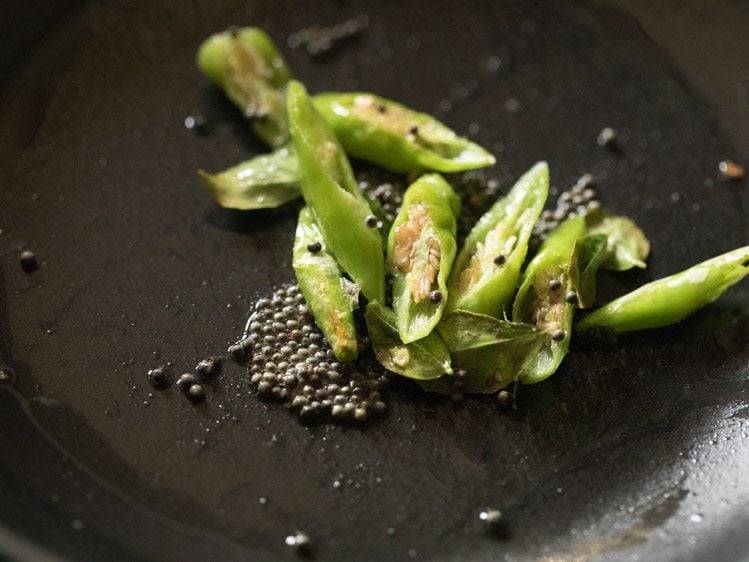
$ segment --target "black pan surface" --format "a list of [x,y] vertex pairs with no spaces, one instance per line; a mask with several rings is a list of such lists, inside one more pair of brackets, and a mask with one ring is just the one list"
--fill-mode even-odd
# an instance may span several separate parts
[[[262,150],[233,108],[196,72],[193,53],[204,36],[233,24],[262,26],[278,41],[296,74],[312,91],[368,89],[431,113],[495,151],[499,163],[486,173],[505,188],[537,159],[550,161],[553,185],[566,189],[585,171],[596,175],[604,204],[642,224],[654,247],[647,271],[603,278],[601,300],[748,242],[746,182],[720,182],[717,163],[727,158],[746,163],[749,152],[734,121],[717,112],[665,51],[647,38],[633,17],[615,8],[569,2],[468,3],[415,0],[392,2],[143,2],[105,1],[10,12],[0,115],[0,348],[4,377],[0,387],[0,547],[10,558],[28,560],[271,560],[296,558],[283,539],[296,528],[310,534],[319,560],[744,560],[749,550],[749,365],[746,282],[676,328],[622,337],[614,347],[574,342],[571,354],[553,379],[523,391],[516,414],[501,415],[491,400],[469,398],[458,408],[403,381],[391,391],[389,414],[365,429],[323,425],[305,427],[281,408],[254,400],[242,368],[230,363],[202,406],[192,406],[175,389],[158,393],[147,385],[146,371],[169,360],[180,374],[204,357],[222,353],[240,331],[252,299],[292,279],[290,252],[296,207],[248,214],[219,209],[198,185],[195,168],[221,169]],[[364,13],[370,25],[362,36],[320,62],[284,43],[289,33],[313,24],[330,25]],[[476,514],[486,506],[501,508],[505,523],[497,533],[486,532]],[[709,8],[674,3],[674,17],[697,13],[722,45]],[[595,143],[605,125],[619,130],[621,152],[608,151]],[[210,134],[199,136],[182,126],[186,115],[207,115]],[[37,252],[40,268],[25,274],[17,261],[23,248]],[[749,68],[728,65],[723,68],[746,86]],[[746,16],[741,5],[728,3],[722,8]]]

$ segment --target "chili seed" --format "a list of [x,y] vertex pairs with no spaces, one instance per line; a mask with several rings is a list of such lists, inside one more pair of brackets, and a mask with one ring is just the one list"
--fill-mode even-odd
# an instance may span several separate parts
[[499,254],[493,259],[493,263],[497,265],[502,265],[506,263],[506,256],[503,254]]
[[366,216],[365,223],[369,228],[375,228],[377,227],[379,222],[376,216],[372,215]]
[[565,299],[567,303],[572,304],[577,304],[578,302],[578,296],[576,292],[574,291],[568,291],[565,296]]
[[428,299],[431,303],[436,304],[438,304],[442,299],[442,295],[441,291],[437,290],[433,290],[435,291],[431,291],[428,295]]
[[560,289],[562,285],[561,281],[558,279],[551,279],[548,285],[550,290],[552,291],[556,291]]

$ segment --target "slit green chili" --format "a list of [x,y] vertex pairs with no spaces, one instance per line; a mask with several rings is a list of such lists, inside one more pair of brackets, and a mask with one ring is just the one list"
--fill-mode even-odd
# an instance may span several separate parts
[[439,322],[447,301],[447,281],[456,253],[456,218],[460,211],[460,200],[447,182],[439,174],[428,174],[422,176],[409,186],[403,197],[401,209],[392,226],[388,240],[387,266],[393,275],[393,302],[399,334],[404,343],[409,343],[427,336]]
[[702,262],[673,275],[648,283],[592,312],[577,324],[576,330],[580,332],[599,327],[607,328],[617,333],[669,326],[678,322],[700,308],[714,301],[728,289],[749,274],[749,246],[744,246]]
[[223,207],[242,210],[249,210],[278,207],[300,196],[301,192],[298,170],[298,160],[295,153],[291,147],[285,146],[267,154],[260,155],[214,175],[198,169],[199,175],[205,187],[216,202]]
[[347,362],[356,359],[358,347],[353,312],[358,303],[358,288],[344,277],[336,261],[324,246],[322,236],[308,207],[303,207],[299,215],[293,251],[292,265],[300,288],[319,328],[323,333],[338,361]]
[[327,123],[314,107],[303,85],[296,81],[291,81],[288,87],[288,110],[292,140],[299,160],[299,171],[302,191],[305,201],[312,211],[326,245],[341,267],[361,289],[362,294],[370,301],[384,302],[384,264],[383,243],[376,220],[367,201],[358,186],[345,153]]
[[197,64],[202,73],[219,86],[225,94],[251,122],[252,129],[263,142],[274,148],[282,146],[289,140],[289,134],[286,104],[285,88],[292,75],[280,52],[269,36],[260,28],[250,27],[213,34],[200,45],[197,54]]
[[506,302],[518,286],[521,269],[527,253],[530,236],[547,198],[549,186],[549,171],[546,162],[539,162],[521,177],[506,196],[497,201],[487,213],[482,216],[467,237],[463,247],[457,257],[448,283],[449,295],[447,311],[464,310],[499,317]]
[[399,103],[366,92],[337,93],[331,92],[316,95],[313,102],[331,125],[349,154],[396,172],[407,172],[417,170],[432,170],[442,172],[458,172],[488,166],[495,163],[495,158],[479,145],[459,136],[446,126],[430,115],[412,110]]
[[[521,383],[532,384],[544,380],[555,372],[568,351],[572,332],[572,325],[577,298],[568,274],[576,242],[585,235],[586,226],[584,217],[578,216],[566,220],[549,235],[527,267],[523,275],[523,281],[519,289],[513,305],[512,317],[515,322],[533,323],[544,336],[544,344],[535,356],[526,366],[520,377]],[[575,296],[574,300],[568,297],[571,291]]]

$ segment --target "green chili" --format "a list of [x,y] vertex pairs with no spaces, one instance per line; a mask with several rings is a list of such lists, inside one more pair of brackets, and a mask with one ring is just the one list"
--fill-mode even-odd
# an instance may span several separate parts
[[322,116],[316,111],[303,85],[296,81],[291,81],[288,88],[288,110],[292,140],[299,159],[299,170],[303,197],[313,213],[327,247],[345,272],[359,285],[364,296],[371,301],[384,302],[384,265],[383,244],[376,219],[373,215],[368,203],[358,186],[345,153]]
[[603,260],[601,267],[617,271],[623,271],[636,267],[646,269],[645,261],[650,251],[650,243],[641,229],[630,218],[614,215],[602,208],[589,212],[586,216],[589,234],[606,234],[608,238],[607,244],[608,256]]
[[513,321],[533,323],[544,335],[544,344],[520,376],[520,380],[525,384],[540,382],[554,373],[568,352],[577,295],[573,291],[568,272],[577,240],[584,236],[586,227],[584,217],[578,216],[566,220],[549,235],[525,270],[522,282],[513,305]]
[[[474,393],[492,393],[507,386],[518,378],[541,348],[545,339],[544,334],[531,324],[501,320],[485,315],[462,311],[456,311],[445,316],[437,329],[450,350],[454,369],[465,371],[463,391]],[[452,379],[444,378],[423,386],[426,390],[448,394],[452,391]]]
[[427,114],[414,111],[401,104],[369,93],[355,92],[351,93],[325,93],[315,96],[315,105],[332,126],[346,150],[351,156],[360,158],[397,172],[407,172],[415,170],[433,170],[441,172],[455,172],[484,167],[495,163],[495,158],[479,145],[457,135],[446,126]]
[[597,327],[605,327],[617,333],[668,326],[677,322],[707,304],[711,303],[732,286],[749,274],[749,246],[744,246],[695,265],[679,273],[649,283],[621,297],[594,311],[577,324],[576,330],[580,332]]
[[456,259],[448,285],[449,289],[448,311],[459,309],[495,316],[499,316],[506,302],[518,286],[521,268],[527,253],[530,236],[547,198],[549,185],[549,172],[546,162],[539,162],[521,177],[505,197],[497,201],[472,229]]
[[250,27],[213,34],[202,43],[197,54],[197,64],[201,72],[223,89],[228,98],[251,120],[251,126],[258,137],[271,147],[280,147],[289,140],[288,122],[284,89],[291,78],[291,74],[280,52],[267,34],[259,28]]
[[439,174],[428,174],[422,176],[406,189],[400,211],[393,224],[388,241],[388,266],[393,276],[393,305],[396,315],[398,331],[403,342],[409,343],[422,338],[429,334],[439,321],[447,301],[447,279],[456,254],[456,218],[460,211],[460,200],[446,181]]
[[300,196],[301,192],[298,170],[298,162],[295,152],[290,147],[286,146],[268,154],[260,155],[214,175],[198,169],[198,174],[207,190],[218,204],[226,208],[248,210],[278,207]]
[[353,361],[357,356],[357,339],[352,310],[358,305],[358,288],[344,277],[336,261],[324,246],[322,236],[308,207],[304,207],[300,212],[296,232],[292,264],[300,288],[317,324],[325,336],[337,360],[343,362]]
[[423,380],[436,379],[444,375],[452,375],[450,352],[438,334],[434,331],[424,338],[410,343],[403,343],[399,336],[394,311],[376,302],[370,302],[366,307],[365,316],[368,334],[378,361],[388,370],[412,379]]

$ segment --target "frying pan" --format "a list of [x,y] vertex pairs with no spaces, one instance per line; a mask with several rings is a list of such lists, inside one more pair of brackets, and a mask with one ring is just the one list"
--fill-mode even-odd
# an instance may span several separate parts
[[[290,252],[296,207],[242,214],[217,208],[199,186],[194,169],[220,170],[263,150],[234,109],[196,71],[192,57],[201,39],[232,24],[262,26],[278,41],[296,74],[312,90],[370,90],[431,113],[494,151],[499,163],[485,173],[505,188],[537,159],[550,161],[553,185],[566,189],[585,171],[596,175],[603,204],[641,224],[654,246],[647,270],[601,278],[601,301],[747,242],[747,183],[719,181],[717,164],[726,158],[746,163],[746,55],[729,37],[749,22],[744,5],[683,2],[651,8],[636,2],[611,5],[537,1],[524,3],[390,2],[103,1],[9,3],[3,11],[0,225],[0,340],[4,378],[0,390],[0,547],[11,560],[283,560],[299,556],[283,539],[298,529],[312,537],[314,556],[322,560],[743,560],[749,552],[749,366],[746,283],[674,328],[621,337],[614,346],[573,341],[573,351],[553,379],[521,391],[517,411],[502,415],[490,398],[469,398],[459,405],[425,394],[406,381],[393,385],[388,415],[364,428],[321,424],[305,427],[282,408],[255,400],[243,369],[229,362],[203,405],[193,406],[175,389],[157,392],[146,383],[147,369],[170,362],[176,374],[192,370],[199,359],[222,353],[239,333],[253,299],[292,279]],[[370,19],[364,34],[319,61],[285,45],[288,34],[312,24],[331,25],[364,12]],[[595,136],[606,125],[618,129],[620,152],[598,146]],[[476,514],[487,506],[503,511],[499,529],[486,529]],[[199,135],[182,125],[188,115],[205,115],[209,134]],[[40,268],[27,274],[17,262],[23,249],[35,251]],[[669,50],[650,40],[631,13]]]

